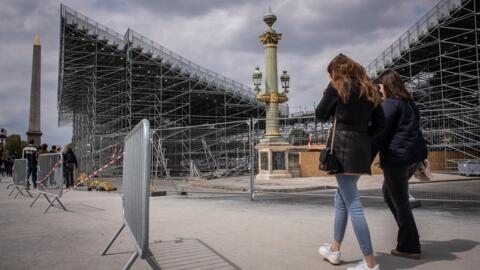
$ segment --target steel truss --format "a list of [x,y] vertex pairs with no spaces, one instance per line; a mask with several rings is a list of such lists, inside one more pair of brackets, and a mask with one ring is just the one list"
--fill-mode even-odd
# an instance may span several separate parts
[[[155,151],[164,150],[157,154],[153,161],[155,165],[153,174],[157,178],[168,178],[172,176],[202,176],[211,177],[248,174],[252,165],[255,171],[259,169],[255,155],[250,157],[250,142],[257,144],[264,135],[266,122],[264,118],[260,119],[253,119],[254,126],[250,130],[249,121],[243,120],[192,126],[169,127],[153,130],[154,147]],[[306,145],[310,134],[312,135],[311,142],[316,144],[325,142],[330,124],[317,123],[313,115],[292,118],[279,118],[279,124],[282,137],[287,138],[292,145]],[[180,134],[189,134],[188,138],[179,139]],[[189,148],[183,148],[186,144]]]
[[480,35],[478,27],[480,23],[480,11],[479,2],[475,0],[442,0],[404,34],[371,63],[367,67],[370,76],[374,78],[381,74],[385,69],[393,69],[400,73],[418,104],[421,112],[421,124],[430,149],[445,151],[445,168],[454,168],[460,159],[480,159],[480,107],[479,86],[480,80],[479,67]]
[[[257,101],[253,90],[241,84],[202,67],[161,46],[130,29],[123,36],[74,10],[63,5],[61,9],[59,82],[58,95],[59,125],[73,124],[73,143],[80,162],[80,171],[90,172],[109,161],[112,155],[118,151],[124,136],[143,118],[149,119],[152,129],[158,130],[158,141],[154,143],[155,147],[154,152],[159,164],[166,162],[165,154],[183,157],[178,162],[191,160],[192,138],[196,136],[188,129],[184,129],[175,135],[175,144],[167,145],[159,139],[172,134],[162,134],[163,130],[181,127],[246,120],[251,117],[263,117],[265,113],[264,104]],[[288,116],[288,107],[282,107],[283,114]],[[223,142],[223,152],[228,148],[228,142]],[[110,172],[120,172],[117,167],[111,167]]]

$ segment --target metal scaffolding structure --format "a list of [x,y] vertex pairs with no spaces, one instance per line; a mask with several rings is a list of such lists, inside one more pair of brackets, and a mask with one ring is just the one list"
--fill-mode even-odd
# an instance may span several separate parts
[[480,48],[480,33],[478,27],[480,23],[480,4],[478,0],[442,0],[370,64],[367,69],[371,77],[375,78],[387,69],[395,69],[403,78],[419,106],[421,113],[421,124],[430,149],[444,151],[445,163],[445,168],[454,168],[460,160],[480,158],[480,98],[479,94],[480,76],[479,56]]
[[[59,125],[73,124],[73,142],[76,152],[80,159],[80,171],[90,172],[108,162],[112,155],[121,150],[120,146],[124,136],[139,122],[144,118],[149,120],[156,137],[154,154],[164,173],[169,173],[166,160],[170,160],[170,164],[183,164],[192,160],[193,147],[192,138],[196,139],[198,135],[192,134],[191,129],[181,127],[242,121],[252,118],[264,117],[265,113],[264,105],[256,100],[252,89],[200,66],[152,41],[130,29],[123,36],[74,10],[63,5],[61,9],[59,81],[58,96]],[[223,143],[222,150],[228,149],[228,142],[216,138],[215,144]],[[283,105],[281,115],[288,115],[288,107]],[[226,130],[219,130],[215,136],[222,137]],[[121,171],[112,166],[109,171]],[[167,141],[173,139],[174,143],[167,145]],[[210,156],[219,155],[211,150]],[[205,148],[212,148],[203,141]]]
[[[265,128],[265,105],[256,100],[254,90],[196,64],[130,29],[122,35],[62,4],[61,11],[58,103],[59,125],[73,124],[73,143],[80,162],[80,171],[91,172],[110,161],[114,155],[120,153],[123,137],[143,118],[149,119],[153,132],[153,173],[160,178],[173,176],[246,173],[250,166],[258,166],[254,157],[249,156],[249,139],[257,143]],[[480,158],[480,98],[479,94],[480,72],[479,64],[480,36],[478,29],[480,14],[478,0],[442,0],[394,43],[377,57],[367,68],[371,77],[375,78],[388,68],[395,69],[405,80],[420,108],[423,129],[431,150],[444,152],[445,168],[454,168],[459,160]],[[283,137],[290,137],[295,132],[303,137],[296,139],[305,140],[311,133],[313,142],[323,142],[329,124],[323,126],[317,123],[312,115],[298,115],[292,118],[281,118],[280,131]],[[249,118],[255,118],[256,123],[251,134],[247,123]],[[120,164],[107,169],[109,173],[121,173]],[[288,106],[280,106],[280,117],[288,116]]]

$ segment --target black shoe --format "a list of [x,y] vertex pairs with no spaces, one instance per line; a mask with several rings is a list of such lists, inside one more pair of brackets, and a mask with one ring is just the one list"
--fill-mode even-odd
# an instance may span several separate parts
[[401,257],[405,258],[418,260],[422,258],[421,257],[422,253],[421,252],[413,253],[402,252],[395,249],[394,249],[392,250],[391,251],[391,255],[398,256],[396,257]]
[[411,210],[412,209],[421,207],[421,201],[417,200],[411,200],[410,202],[409,200],[410,206]]

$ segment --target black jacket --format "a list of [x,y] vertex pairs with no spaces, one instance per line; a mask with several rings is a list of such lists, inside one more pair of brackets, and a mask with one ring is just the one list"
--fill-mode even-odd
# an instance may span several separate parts
[[398,99],[386,98],[382,105],[386,120],[386,126],[384,131],[374,142],[372,153],[380,152],[380,164],[382,167],[390,165],[410,164],[426,159],[428,154],[426,144],[419,126],[420,117],[419,112],[414,102]]
[[67,149],[67,151],[63,153],[62,157],[64,162],[64,165],[68,166],[68,164],[72,164],[72,168],[74,163],[76,169],[78,166],[78,164],[76,156],[73,151],[68,151]]
[[[316,117],[319,121],[326,122],[335,114],[336,120],[336,128],[335,133],[334,148],[341,165],[340,173],[367,174],[371,174],[371,163],[370,159],[372,147],[371,143],[374,137],[383,131],[385,123],[385,118],[381,106],[374,107],[373,103],[363,98],[359,98],[360,90],[355,86],[350,89],[350,97],[346,104],[341,101],[336,90],[330,83],[324,92],[323,97],[316,109],[315,113]],[[331,136],[328,137],[327,145],[331,144]]]

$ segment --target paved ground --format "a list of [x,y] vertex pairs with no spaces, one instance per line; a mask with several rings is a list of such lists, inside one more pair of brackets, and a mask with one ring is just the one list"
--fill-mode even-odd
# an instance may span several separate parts
[[[317,252],[318,245],[331,239],[333,208],[332,190],[319,188],[308,191],[305,196],[261,192],[255,201],[250,201],[248,194],[190,193],[186,196],[179,196],[174,193],[161,197],[152,197],[150,201],[150,235],[151,249],[163,269],[336,269],[344,269],[362,258],[352,230],[349,224],[342,251],[344,262],[342,266],[332,266],[321,259]],[[61,199],[68,211],[53,207],[44,215],[48,202],[42,198],[30,209],[31,198],[20,196],[14,199],[6,188],[8,179],[3,178],[0,187],[0,269],[121,269],[133,252],[134,245],[125,229],[105,257],[99,255],[122,223],[121,193],[73,191],[66,193]],[[389,252],[394,246],[396,235],[396,227],[390,213],[381,200],[366,196],[364,200],[365,210],[369,224],[377,257],[383,269],[480,269],[480,203],[474,202],[425,201],[422,207],[414,210],[421,237],[425,258],[415,261],[390,256]],[[417,188],[420,192],[424,186],[428,191],[450,192],[456,189],[467,194],[480,194],[480,181],[467,181],[446,175],[445,181],[428,184],[419,184]],[[361,183],[362,194],[378,193],[378,178]],[[330,186],[331,179],[318,178],[309,180],[304,178],[293,183],[316,181],[316,186]],[[131,269],[150,269],[144,260],[138,260]],[[179,181],[176,188],[183,186],[192,187],[191,181]],[[172,183],[161,182],[157,188],[172,187]],[[213,191],[214,187],[204,184],[200,190]],[[231,185],[246,180],[230,179]]]

